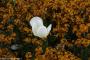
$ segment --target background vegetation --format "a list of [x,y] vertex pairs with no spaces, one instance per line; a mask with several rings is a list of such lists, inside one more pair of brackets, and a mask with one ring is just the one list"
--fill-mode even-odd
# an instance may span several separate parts
[[[0,0],[0,58],[21,58],[21,60],[90,60],[90,0]],[[47,26],[51,23],[53,26],[51,31],[47,39],[43,40],[37,37],[33,36],[29,22],[32,17],[35,17],[33,16],[38,16],[42,18],[44,22],[44,25]]]

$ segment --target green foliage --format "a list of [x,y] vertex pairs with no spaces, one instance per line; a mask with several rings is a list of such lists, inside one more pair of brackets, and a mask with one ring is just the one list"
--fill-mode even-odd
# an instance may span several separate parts
[[46,50],[46,47],[48,47],[48,41],[47,40],[43,42],[43,47],[42,45],[43,53],[44,54]]
[[81,59],[84,60],[88,60],[88,48],[87,47],[81,50]]

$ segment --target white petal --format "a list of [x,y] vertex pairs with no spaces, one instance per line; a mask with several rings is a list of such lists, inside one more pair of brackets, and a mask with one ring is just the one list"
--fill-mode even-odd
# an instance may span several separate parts
[[33,17],[30,21],[30,26],[31,24],[33,34],[38,37],[42,38],[46,38],[50,31],[52,26],[51,24],[46,28],[43,24],[43,22],[41,18],[39,17]]
[[11,48],[12,50],[16,50],[20,47],[16,44],[14,45],[12,45]]
[[37,34],[38,27],[32,27],[32,31],[35,36],[39,36]]
[[38,30],[37,32],[38,36],[38,37],[43,38],[47,37],[48,33],[47,35],[47,30],[45,26],[41,26]]
[[51,32],[52,25],[51,23],[47,28],[47,32],[49,35],[50,30]]
[[30,25],[33,27],[38,27],[43,25],[43,22],[41,18],[39,17],[33,17],[30,21]]

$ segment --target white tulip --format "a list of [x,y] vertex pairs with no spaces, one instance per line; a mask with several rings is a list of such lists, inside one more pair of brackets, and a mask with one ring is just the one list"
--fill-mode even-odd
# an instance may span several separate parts
[[32,28],[32,31],[34,35],[39,37],[42,38],[46,38],[50,31],[52,26],[52,24],[51,24],[46,28],[43,24],[43,22],[41,18],[39,17],[34,17],[30,20],[30,24]]

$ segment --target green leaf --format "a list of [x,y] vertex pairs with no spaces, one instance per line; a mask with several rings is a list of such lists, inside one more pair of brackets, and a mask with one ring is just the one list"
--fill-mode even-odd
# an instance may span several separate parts
[[82,48],[81,55],[81,59],[84,60],[88,60],[88,48],[84,48],[83,50]]
[[43,48],[42,46],[43,51],[43,55],[45,53],[46,49],[47,46],[48,48],[48,41],[47,40],[43,42]]

